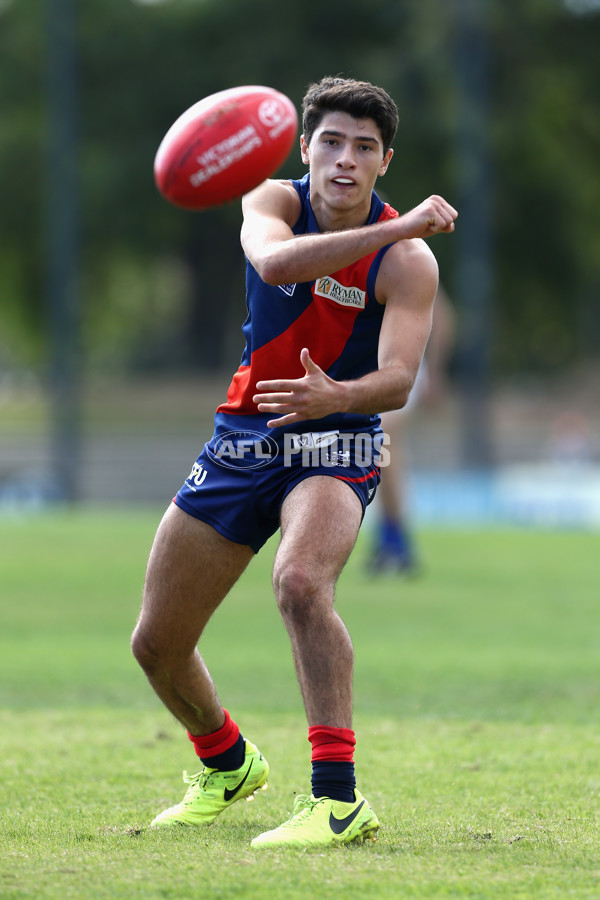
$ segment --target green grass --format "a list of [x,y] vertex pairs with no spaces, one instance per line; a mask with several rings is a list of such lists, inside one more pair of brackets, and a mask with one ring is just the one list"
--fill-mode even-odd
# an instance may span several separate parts
[[138,612],[145,561],[160,513],[106,511],[0,518],[0,898],[15,898],[247,898],[253,900],[345,896],[352,898],[597,898],[600,894],[599,804],[600,782],[600,578],[598,534],[578,533],[429,531],[419,536],[426,568],[417,580],[366,577],[367,542],[363,538],[340,581],[337,605],[354,638],[358,783],[383,822],[377,844],[329,851],[256,853],[248,848],[251,837],[288,816],[295,793],[309,790],[309,743],[287,641],[274,604],[269,580],[274,542],[256,559],[210,625],[203,650],[225,703],[250,739],[257,742],[271,763],[270,789],[250,803],[240,803],[205,831],[152,832],[143,828],[158,810],[182,797],[181,770],[195,768],[193,753],[184,733],[156,701],[128,651],[129,636]]

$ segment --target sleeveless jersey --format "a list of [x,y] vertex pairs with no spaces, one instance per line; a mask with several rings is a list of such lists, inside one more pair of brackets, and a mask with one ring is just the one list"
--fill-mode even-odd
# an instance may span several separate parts
[[[239,416],[248,417],[246,427],[261,426],[260,430],[267,432],[266,422],[272,415],[259,413],[252,399],[256,391],[256,383],[261,380],[301,378],[305,373],[300,358],[300,349],[307,347],[312,359],[332,378],[339,381],[355,379],[376,370],[379,335],[385,307],[375,300],[375,283],[382,259],[390,244],[344,268],[310,282],[272,286],[263,281],[247,259],[246,264],[246,294],[247,316],[242,328],[246,342],[240,365],[229,387],[226,402],[217,408],[217,419],[221,427]],[[301,427],[336,428],[352,431],[376,427],[380,417],[361,414],[338,413],[321,419],[304,422]],[[292,182],[301,200],[301,212],[292,230],[297,235],[319,232],[319,228],[310,204],[310,180],[308,175]],[[373,192],[368,224],[397,217],[398,213]],[[271,430],[278,433],[299,428],[295,425]]]

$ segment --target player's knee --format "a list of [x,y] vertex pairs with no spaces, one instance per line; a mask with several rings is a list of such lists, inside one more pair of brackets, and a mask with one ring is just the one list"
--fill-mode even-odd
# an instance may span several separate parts
[[155,672],[162,667],[163,661],[163,654],[160,647],[150,636],[142,624],[138,623],[132,635],[131,642],[131,649],[134,657],[145,672],[149,674]]
[[285,564],[274,572],[274,590],[280,612],[285,621],[300,623],[309,617],[323,591],[323,581],[315,576],[314,569],[300,562]]

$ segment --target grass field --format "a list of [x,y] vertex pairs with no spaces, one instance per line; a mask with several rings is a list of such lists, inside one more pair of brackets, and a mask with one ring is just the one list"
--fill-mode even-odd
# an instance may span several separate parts
[[600,544],[598,534],[572,533],[429,531],[419,536],[426,567],[420,578],[408,581],[387,576],[371,582],[365,574],[366,542],[360,543],[339,584],[338,607],[354,637],[358,785],[383,820],[378,843],[329,851],[256,853],[248,847],[252,836],[283,821],[293,806],[293,793],[309,790],[309,744],[286,637],[276,612],[268,579],[274,544],[261,553],[212,622],[203,649],[226,706],[271,763],[270,789],[250,803],[240,803],[207,830],[157,833],[143,829],[155,813],[183,796],[182,769],[194,770],[193,752],[181,729],[158,704],[129,654],[128,639],[136,618],[146,557],[160,512],[77,512],[0,520],[0,898],[18,898],[248,898],[252,900],[345,896],[351,898],[600,898],[599,796],[600,790]]

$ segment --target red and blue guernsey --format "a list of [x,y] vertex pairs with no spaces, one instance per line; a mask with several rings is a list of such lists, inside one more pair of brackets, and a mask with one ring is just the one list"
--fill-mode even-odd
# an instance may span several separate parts
[[[217,408],[215,422],[216,432],[238,428],[255,429],[276,439],[285,431],[298,431],[298,424],[271,430],[265,425],[271,415],[259,413],[253,400],[257,382],[263,380],[301,378],[305,373],[299,358],[301,349],[307,347],[312,359],[332,378],[339,381],[359,378],[377,369],[378,343],[384,308],[375,298],[375,284],[380,265],[388,245],[351,265],[310,282],[272,286],[265,283],[248,261],[246,266],[247,316],[242,329],[247,343],[239,367],[233,378],[225,402]],[[347,431],[374,430],[379,424],[379,416],[339,413],[317,420],[306,421],[300,426],[303,431],[331,428]],[[295,235],[318,232],[319,228],[310,204],[310,180],[308,175],[292,182],[301,200],[301,213],[293,228]],[[368,224],[397,217],[398,213],[373,192]]]

